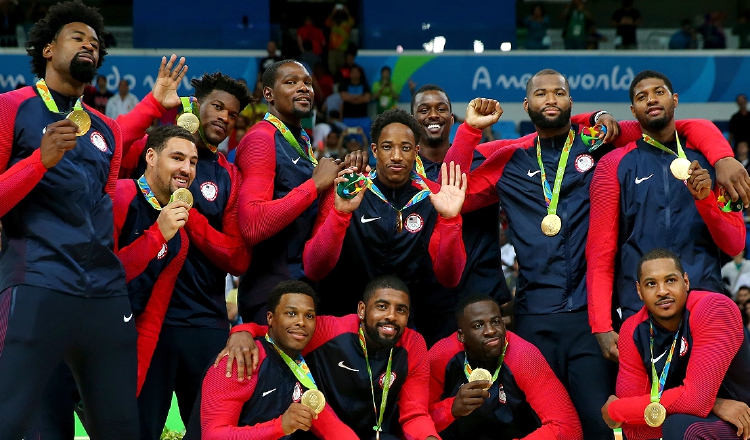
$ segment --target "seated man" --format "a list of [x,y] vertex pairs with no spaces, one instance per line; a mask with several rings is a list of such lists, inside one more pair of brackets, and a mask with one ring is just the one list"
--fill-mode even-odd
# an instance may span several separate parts
[[[429,352],[431,374],[429,407],[431,415],[443,439],[527,439],[582,439],[582,429],[575,410],[568,394],[536,347],[511,332],[506,332],[497,300],[485,295],[476,294],[465,297],[456,307],[457,332],[435,344]],[[468,381],[472,371],[481,367],[492,374],[492,382],[484,380]]]
[[293,279],[279,283],[269,296],[267,307],[268,332],[264,338],[258,338],[255,342],[258,352],[259,370],[247,381],[240,382],[225,375],[226,360],[222,360],[221,365],[210,367],[204,379],[201,393],[194,407],[194,411],[200,410],[200,416],[192,415],[185,439],[200,438],[206,440],[232,438],[237,439],[269,439],[288,438],[299,430],[304,431],[312,430],[319,438],[344,438],[340,433],[341,422],[334,416],[329,405],[319,408],[308,407],[307,390],[317,390],[316,382],[300,353],[307,346],[316,330],[317,295],[308,284]]
[[750,345],[743,329],[739,310],[729,298],[720,294],[696,290],[688,293],[691,284],[678,256],[671,251],[659,248],[644,255],[637,266],[637,291],[645,305],[639,312],[624,322],[619,340],[620,360],[616,396],[611,396],[602,409],[603,418],[612,429],[621,426],[628,440],[651,439],[735,439],[741,434],[745,440],[750,434]]
[[[426,344],[420,334],[406,327],[411,305],[409,290],[399,278],[389,275],[376,278],[368,283],[356,313],[342,317],[318,316],[315,335],[302,351],[319,386],[326,398],[326,402],[346,426],[336,428],[336,439],[377,439],[388,440],[402,438],[417,440],[437,439],[437,432],[427,410],[429,371]],[[229,353],[226,368],[212,369],[212,374],[236,371],[233,362],[237,353],[242,353],[243,346],[257,351],[250,338],[266,333],[266,328],[250,323],[234,327],[227,346],[218,359]],[[235,379],[224,379],[227,387],[243,386]],[[262,367],[259,373],[253,373],[250,381],[263,374]],[[244,368],[243,358],[237,358],[240,368]],[[257,353],[251,353],[253,358],[257,359]]]

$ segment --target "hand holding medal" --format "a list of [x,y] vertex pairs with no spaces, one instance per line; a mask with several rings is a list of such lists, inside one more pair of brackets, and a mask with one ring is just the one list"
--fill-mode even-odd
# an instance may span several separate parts
[[194,200],[191,192],[186,188],[179,188],[171,195],[169,203],[171,203],[176,200],[182,201],[188,205],[188,210],[192,208]]
[[79,127],[74,123],[66,118],[55,122],[47,126],[40,145],[41,160],[43,165],[48,169],[56,165],[62,158],[66,151],[71,150],[77,145],[77,138],[76,133]]
[[334,181],[336,188],[336,194],[334,204],[336,210],[342,213],[350,213],[358,208],[368,187],[369,179],[365,176],[361,174],[357,174],[355,166],[339,172],[337,177]]
[[688,171],[689,177],[687,180],[686,185],[695,200],[703,200],[711,194],[712,185],[712,181],[708,170],[702,168],[697,160],[694,160],[691,164]]

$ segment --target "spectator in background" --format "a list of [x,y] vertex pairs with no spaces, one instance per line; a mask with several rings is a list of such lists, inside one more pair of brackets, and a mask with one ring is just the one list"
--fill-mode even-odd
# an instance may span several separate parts
[[587,30],[592,21],[590,12],[586,8],[583,0],[572,0],[566,7],[563,12],[563,16],[565,24],[563,30],[563,36],[565,49],[570,50],[578,50],[586,48],[587,40]]
[[617,36],[616,49],[637,49],[636,27],[641,23],[641,15],[639,11],[633,7],[633,0],[622,0],[622,7],[614,12],[612,16],[612,25],[616,27]]
[[344,58],[349,48],[351,31],[354,21],[345,5],[337,3],[325,21],[325,25],[330,29],[328,59],[329,72],[337,72],[340,67],[344,64]]
[[606,36],[599,32],[596,26],[592,23],[587,27],[586,40],[586,50],[597,50],[600,48],[599,43],[603,42],[608,40]]
[[2,0],[0,3],[0,47],[17,47],[18,45],[16,30],[17,25],[21,23],[23,16],[23,12],[19,6],[17,0]]
[[686,18],[682,20],[680,29],[671,36],[669,43],[669,49],[675,50],[688,49],[697,49],[697,41],[695,31],[692,25],[692,21]]
[[321,29],[317,28],[314,24],[312,18],[309,16],[305,16],[303,25],[297,31],[297,40],[300,53],[305,52],[304,42],[309,42],[311,45],[311,50],[315,55],[322,56],[324,48],[326,44],[325,37]]
[[739,94],[736,98],[736,102],[739,108],[738,112],[733,115],[732,116],[729,123],[729,141],[732,146],[736,148],[737,143],[742,142],[750,142],[750,114],[748,114],[747,103],[747,96],[744,94]]
[[359,69],[363,71],[362,67],[355,63],[355,59],[357,54],[356,50],[349,50],[345,55],[344,62],[335,73],[334,78],[335,83],[339,84],[349,80],[350,76],[351,69],[355,66],[361,68]]
[[129,85],[128,81],[124,79],[120,81],[118,88],[118,94],[109,98],[105,107],[105,112],[107,117],[114,119],[121,115],[129,113],[139,103],[139,99],[129,91]]
[[327,72],[325,65],[321,62],[313,64],[313,85],[315,96],[315,103],[317,107],[322,109],[323,104],[329,96],[333,94],[333,89],[334,83],[333,76]]
[[741,141],[736,143],[735,150],[735,157],[747,170],[750,163],[750,152],[748,142],[744,141]]
[[367,142],[367,137],[362,127],[349,127],[346,131],[342,144],[343,148],[342,160],[346,154],[356,151],[363,151]]
[[312,66],[322,62],[322,57],[314,52],[312,46],[312,42],[308,40],[304,40],[302,44],[302,51],[299,56],[298,59],[305,67],[309,72],[313,72]]
[[733,27],[732,32],[733,34],[738,36],[739,42],[739,49],[745,49],[750,48],[750,9],[746,9],[740,16],[737,24]]
[[278,55],[277,50],[277,46],[276,41],[270,40],[267,45],[267,56],[261,59],[259,63],[258,78],[261,78],[266,69],[275,63],[283,59]]
[[549,49],[550,43],[550,39],[547,34],[547,30],[549,26],[549,18],[545,13],[544,7],[540,4],[535,4],[532,9],[532,13],[525,18],[524,25],[527,29],[526,45],[526,49],[531,50],[544,50]]
[[733,260],[727,263],[722,267],[721,272],[722,278],[724,282],[726,292],[729,292],[734,299],[735,295],[740,286],[737,282],[740,276],[747,273],[750,277],[750,262],[744,258],[745,253],[744,249],[741,253],[733,257]]
[[92,93],[84,93],[84,102],[88,105],[94,108],[102,114],[106,113],[106,107],[109,100],[114,94],[107,89],[107,78],[101,74],[97,78],[97,86]]
[[714,12],[715,13],[706,14],[704,24],[699,28],[699,32],[703,35],[704,41],[703,49],[726,49],[726,36],[722,28],[722,22],[724,17],[724,13]]
[[348,127],[359,126],[365,129],[369,130],[371,122],[368,116],[368,109],[371,98],[371,90],[366,80],[364,72],[360,66],[355,65],[351,68],[349,80],[341,84],[339,90],[343,103],[343,121]]
[[387,110],[396,107],[399,97],[395,89],[391,80],[391,68],[387,66],[381,68],[381,78],[373,84],[372,89],[373,100],[376,102],[376,114],[382,114]]

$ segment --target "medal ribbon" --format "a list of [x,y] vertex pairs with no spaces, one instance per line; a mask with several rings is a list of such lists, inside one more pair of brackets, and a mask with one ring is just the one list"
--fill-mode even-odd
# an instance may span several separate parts
[[416,173],[423,177],[426,177],[424,166],[420,156],[418,154],[415,161],[415,163]]
[[[492,377],[491,383],[494,383],[496,381],[502,366],[508,345],[508,342],[506,338],[502,353],[499,358],[497,367]],[[469,378],[473,370],[468,362],[468,356],[465,352],[464,368],[464,372],[468,381]]]
[[687,159],[676,132],[677,152],[675,152],[669,148],[665,146],[658,141],[646,134],[643,134],[642,137],[645,142],[661,150],[684,159]]
[[298,354],[297,360],[293,360],[277,346],[273,340],[266,334],[265,338],[274,348],[287,365],[298,380],[308,389],[316,390],[318,389],[310,370],[301,354]]
[[362,324],[360,324],[358,331],[360,345],[364,353],[368,374],[370,379],[373,407],[375,412],[376,424],[372,429],[378,433],[382,431],[382,422],[387,401],[388,394],[391,384],[391,378],[392,356],[393,349],[391,348],[385,374],[383,380],[381,403],[379,411],[375,402],[373,376],[372,374],[367,351],[365,337],[362,328]]
[[653,361],[653,353],[654,335],[653,324],[651,320],[649,320],[650,332],[650,347],[651,359],[652,381],[652,385],[650,395],[651,402],[659,402],[661,397],[668,372],[682,324],[682,320],[675,335],[671,348],[664,366],[660,375],[657,376],[655,364]]
[[147,182],[144,173],[136,182],[147,202],[158,211],[163,210],[158,200],[152,191],[148,183]]
[[193,103],[195,100],[195,98],[191,96],[189,97],[180,97],[181,102],[183,107],[183,113],[193,113],[193,109],[194,109]]
[[537,136],[537,148],[536,148],[538,163],[541,171],[540,176],[548,214],[555,215],[562,183],[569,155],[575,137],[575,133],[572,128],[569,132],[559,160],[553,188],[551,191],[547,181],[545,169],[542,161],[540,140]]
[[315,166],[317,166],[318,162],[314,155],[312,145],[309,137],[303,127],[301,130],[301,137],[305,142],[307,150],[307,153],[305,153],[297,140],[291,132],[282,121],[275,116],[267,112],[264,117],[264,119],[276,127],[282,135],[295,149],[300,155],[302,157],[309,161]]
[[[180,97],[183,108],[183,113],[192,113],[196,115],[200,122],[200,115],[194,113],[195,108],[194,104],[197,100],[192,96],[188,97]],[[218,150],[218,146],[210,144],[206,139],[202,124],[199,124],[198,132],[204,144],[212,153],[216,154]]]
[[376,178],[377,174],[374,169],[369,175],[367,182],[368,188],[378,197],[390,206],[396,211],[400,212],[407,208],[416,204],[425,199],[431,192],[429,188],[425,183],[420,175],[415,171],[411,171],[410,176],[411,181],[423,188],[409,200],[405,206],[400,209],[396,209],[387,199],[380,190],[374,183],[374,179]]
[[[36,89],[49,111],[53,113],[62,115],[66,115],[66,113],[59,110],[44,79],[40,79],[35,85]],[[76,101],[73,108],[74,110],[83,111],[83,108],[81,102],[81,96]]]

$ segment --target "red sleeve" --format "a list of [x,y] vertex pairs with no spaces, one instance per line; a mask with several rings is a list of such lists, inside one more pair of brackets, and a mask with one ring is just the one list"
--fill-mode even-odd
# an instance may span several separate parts
[[733,151],[721,132],[711,121],[701,119],[675,120],[677,132],[688,140],[690,144],[704,155],[713,167],[718,160],[727,157],[734,157]]
[[455,355],[464,350],[463,345],[457,339],[457,333],[453,334],[439,341],[429,349],[428,355],[430,368],[430,375],[428,409],[433,420],[437,431],[440,432],[444,430],[457,419],[452,414],[452,407],[455,396],[440,400],[444,391],[445,383],[445,371],[448,363]]
[[312,177],[280,199],[273,199],[276,161],[276,150],[274,138],[275,128],[262,120],[250,130],[237,147],[236,162],[242,175],[242,186],[239,198],[239,221],[242,235],[248,245],[252,246],[278,233],[300,215],[316,200],[317,192]]
[[461,123],[458,128],[453,142],[447,152],[443,162],[447,164],[453,162],[459,165],[462,171],[469,176],[473,159],[474,151],[481,139],[482,131],[474,128],[465,123]]
[[[225,372],[227,358],[223,358],[217,367],[210,366],[203,381],[200,413],[201,423],[201,437],[205,440],[242,440],[250,438],[261,440],[274,440],[285,436],[281,422],[281,416],[266,422],[250,426],[237,427],[243,405],[251,398],[255,390],[258,378],[257,374],[251,376],[249,380],[239,382],[235,379],[226,377]],[[259,365],[264,361],[266,354],[262,345],[256,342],[259,353]],[[233,367],[233,377],[236,373],[236,363]]]
[[152,124],[154,120],[161,118],[166,111],[158,101],[154,97],[150,91],[135,107],[132,111],[117,117],[116,121],[121,128],[122,132],[123,157],[128,157],[130,147],[137,141],[144,137],[146,131]]
[[121,160],[123,152],[122,133],[119,125],[109,118],[102,116],[103,119],[112,131],[115,141],[115,146],[113,149],[113,154],[110,163],[110,168],[107,182],[105,188],[105,192],[109,195],[114,203],[115,198],[117,182],[119,175]]
[[142,151],[145,147],[146,142],[148,138],[147,134],[140,139],[136,141],[124,152],[121,163],[120,172],[119,171],[120,178],[136,178],[141,177],[133,175],[139,164]]
[[306,277],[313,281],[319,281],[329,274],[339,260],[345,236],[352,214],[337,211],[334,206],[335,193],[332,189],[323,193],[319,206],[315,224],[310,239],[305,243],[303,254],[303,268]]
[[498,196],[496,188],[497,183],[501,177],[505,166],[517,149],[523,147],[523,144],[516,144],[499,150],[491,155],[476,169],[471,174],[469,178],[468,189],[462,210],[464,214],[498,202]]
[[156,221],[150,228],[144,231],[140,237],[128,245],[120,249],[116,252],[125,269],[126,277],[126,282],[129,282],[143,272],[151,260],[157,256],[163,245],[167,243],[162,234]]
[[241,183],[239,173],[235,167],[224,160],[222,155],[219,160],[221,165],[225,168],[230,175],[231,187],[229,199],[225,207],[222,222],[222,231],[218,231],[211,226],[206,218],[197,210],[191,210],[186,227],[191,242],[217,266],[222,270],[238,276],[246,271],[250,263],[251,253],[240,234],[237,212],[238,195],[240,191]]
[[462,221],[461,214],[448,220],[439,215],[429,241],[429,252],[433,266],[433,270],[438,281],[444,286],[450,288],[456,287],[460,281],[466,262],[466,253],[464,244],[462,238]]
[[626,148],[619,148],[605,155],[597,164],[590,188],[590,214],[588,238],[586,249],[587,270],[586,279],[588,295],[588,312],[592,333],[608,332],[612,330],[611,309],[613,298],[613,287],[615,267],[615,258],[618,251],[620,203],[620,184],[617,173],[621,159],[637,145],[632,143]]
[[716,202],[719,195],[715,190],[710,195],[702,200],[696,200],[695,203],[698,211],[709,230],[711,236],[719,248],[728,255],[737,255],[745,248],[746,229],[742,212],[730,212],[726,213],[721,211]]
[[179,232],[181,241],[181,246],[178,254],[159,275],[152,289],[152,293],[142,314],[136,318],[136,327],[138,334],[137,344],[138,360],[138,375],[137,396],[141,391],[159,336],[167,309],[169,305],[176,280],[185,260],[189,246],[188,237],[182,228]]
[[[663,391],[661,401],[668,414],[687,414],[705,418],[711,410],[721,384],[732,360],[739,349],[744,337],[744,332],[739,310],[731,299],[720,294],[694,291],[689,295],[696,295],[695,299],[688,298],[688,308],[692,305],[689,323],[692,337],[692,349],[685,378],[681,386]],[[617,390],[620,399],[611,403],[608,411],[613,420],[633,425],[645,425],[643,413],[650,400],[649,390],[650,384],[641,359],[632,341],[632,329],[629,329],[628,345],[631,374],[623,377],[622,381],[628,380],[628,384],[621,386],[621,377],[623,373],[622,348]]]
[[342,422],[336,415],[330,405],[326,405],[321,413],[319,414],[317,419],[313,419],[312,426],[310,430],[317,438],[335,440],[358,440],[356,433],[347,425]]
[[522,439],[527,440],[546,440],[550,439],[565,440],[583,440],[583,434],[577,413],[567,392],[555,375],[541,353],[536,347],[512,333],[507,331],[508,349],[505,360],[517,383],[526,396],[526,400],[540,419],[542,426]]
[[264,325],[260,325],[252,322],[250,323],[246,323],[233,326],[230,331],[230,335],[237,332],[246,332],[250,333],[253,338],[263,336],[268,332],[268,327]]
[[407,328],[401,338],[400,344],[408,351],[408,373],[403,386],[399,392],[398,404],[399,414],[399,422],[406,440],[422,440],[429,436],[439,437],[428,411],[430,371],[426,345],[423,337],[419,333]]

